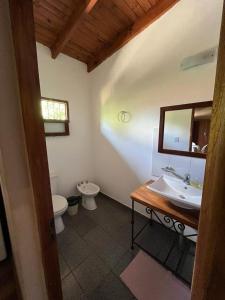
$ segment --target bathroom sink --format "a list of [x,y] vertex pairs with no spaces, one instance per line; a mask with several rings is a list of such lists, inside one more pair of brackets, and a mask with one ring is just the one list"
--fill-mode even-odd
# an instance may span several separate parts
[[173,204],[182,208],[191,209],[200,209],[201,205],[202,193],[202,189],[194,187],[183,182],[183,180],[175,178],[171,176],[163,175],[157,180],[147,186],[151,191],[155,192],[164,197],[168,199]]

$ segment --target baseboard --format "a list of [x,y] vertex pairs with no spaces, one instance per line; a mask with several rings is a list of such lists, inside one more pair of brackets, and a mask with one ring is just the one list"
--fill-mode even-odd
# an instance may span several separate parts
[[[125,204],[117,200],[106,194],[102,192],[100,192],[98,193],[102,195],[110,200],[117,202],[117,203],[130,209],[131,211],[131,206]],[[142,216],[143,216],[147,218],[147,216],[139,211],[135,209],[135,212]]]

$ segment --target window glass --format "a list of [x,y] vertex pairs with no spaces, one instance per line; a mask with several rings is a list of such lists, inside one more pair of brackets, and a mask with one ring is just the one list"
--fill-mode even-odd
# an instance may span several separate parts
[[64,121],[68,120],[67,109],[67,102],[60,101],[54,100],[42,99],[41,101],[42,115],[45,121],[46,120],[51,120]]

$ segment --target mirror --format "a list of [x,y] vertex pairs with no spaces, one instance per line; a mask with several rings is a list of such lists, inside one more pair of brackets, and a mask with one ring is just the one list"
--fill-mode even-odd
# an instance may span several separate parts
[[212,111],[212,101],[205,101],[207,102],[202,102],[180,105],[164,107],[161,107],[160,112],[160,119],[159,140],[158,151],[161,153],[165,153],[179,155],[198,157],[206,158],[208,147],[209,132],[210,128],[210,123]]

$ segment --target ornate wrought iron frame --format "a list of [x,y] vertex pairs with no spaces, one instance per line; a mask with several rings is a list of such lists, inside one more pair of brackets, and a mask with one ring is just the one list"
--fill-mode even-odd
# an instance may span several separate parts
[[[188,281],[179,274],[179,268],[182,261],[183,256],[188,252],[187,248],[183,246],[184,244],[184,239],[197,236],[197,233],[195,234],[184,235],[185,228],[186,228],[184,224],[179,221],[174,219],[166,214],[162,217],[159,216],[156,211],[149,207],[146,207],[146,212],[149,216],[148,222],[134,235],[134,227],[135,223],[134,214],[134,201],[132,198],[132,208],[131,223],[132,227],[131,240],[131,248],[133,251],[135,245],[152,257],[167,269],[169,270],[176,276],[190,286],[191,282]],[[171,246],[166,257],[164,261],[159,260],[158,258],[151,253],[139,243],[136,240],[148,225],[152,225],[154,219],[163,226],[169,230],[173,230],[176,234]],[[178,245],[180,250],[180,256],[177,264],[175,270],[171,269],[167,264],[167,262],[172,252],[176,245]]]

